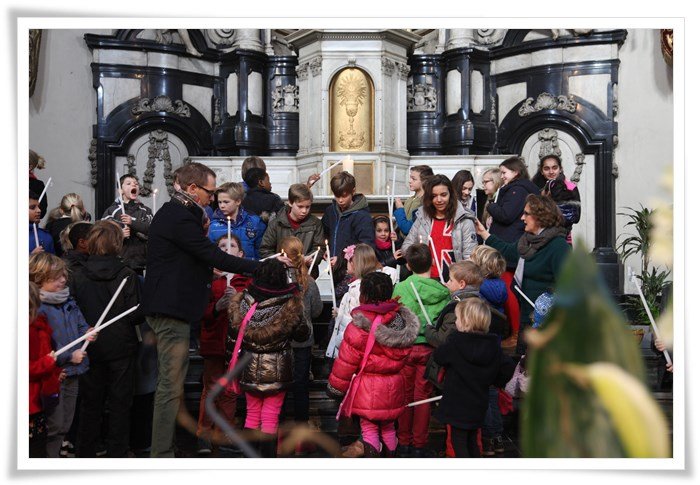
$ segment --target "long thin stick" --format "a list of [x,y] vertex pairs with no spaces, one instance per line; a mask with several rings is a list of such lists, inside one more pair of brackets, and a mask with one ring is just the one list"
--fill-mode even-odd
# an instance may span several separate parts
[[[638,279],[633,271],[631,271],[631,277],[637,289],[646,312],[652,326],[654,332],[657,337],[659,336],[659,331],[654,318],[650,310],[646,299],[639,284]],[[667,363],[672,365],[670,355],[666,349],[663,352],[665,359]]]
[[119,181],[120,177],[118,172],[116,172],[116,179],[117,193],[119,200],[123,216],[124,214],[125,216],[125,211],[123,198],[121,193],[120,192],[120,186]]
[[518,286],[514,284],[513,286],[533,308],[535,308],[535,304],[528,298]]
[[[98,333],[99,330],[94,328],[91,331],[87,332],[82,336],[63,347],[55,352],[56,357],[57,356],[71,348],[77,344],[83,341],[93,334]],[[137,309],[140,305],[137,305],[115,317],[102,325],[100,329],[101,330],[116,322],[126,315],[131,313]]]
[[413,407],[419,405],[436,401],[440,400],[443,396],[441,395],[430,398],[418,401],[412,402],[406,405],[406,407]]
[[[95,330],[99,330],[106,316],[110,310],[114,303],[116,299],[122,290],[128,278],[128,276],[123,279],[99,318],[94,327]],[[81,350],[85,351],[88,346],[90,342],[86,340],[81,349]]]
[[331,170],[338,165],[342,163],[343,159],[342,159],[337,162],[323,170],[319,175],[319,177],[322,177],[323,175]]
[[258,261],[264,261],[269,259],[276,258],[282,255],[281,251],[280,253],[276,253],[267,257],[261,259]]
[[435,244],[431,236],[429,236],[428,241],[435,259],[435,262],[439,276],[439,278],[442,284],[445,284],[444,278],[443,274],[441,261],[438,258],[438,256],[436,250]]
[[412,288],[420,307],[424,316],[426,320],[426,324],[430,324],[431,323],[431,319],[430,319],[422,301],[413,282],[411,280],[410,284]]
[[333,308],[337,308],[337,304],[335,292],[335,287],[333,279],[331,260],[331,254],[329,248],[328,242],[326,239],[326,249],[328,257],[328,270],[330,278],[331,286],[331,293],[333,305]]
[[40,204],[41,202],[41,201],[45,195],[50,184],[52,179],[50,176],[43,190],[40,195],[39,199],[38,200]]
[[320,246],[318,246],[316,251],[313,253],[312,254],[312,259],[311,264],[308,270],[308,274],[312,274],[311,273],[315,265],[316,259],[320,250]]
[[35,247],[39,247],[40,243],[38,234],[37,225],[36,223],[33,223],[33,227],[35,242]]

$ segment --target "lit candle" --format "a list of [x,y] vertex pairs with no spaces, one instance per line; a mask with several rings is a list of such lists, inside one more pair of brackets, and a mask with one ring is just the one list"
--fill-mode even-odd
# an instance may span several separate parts
[[337,304],[336,300],[334,284],[332,272],[331,259],[331,254],[329,249],[328,240],[325,240],[326,246],[326,250],[328,258],[328,272],[330,277],[331,289],[331,293],[333,305],[333,308],[337,308]]
[[40,243],[39,242],[38,232],[36,223],[34,223],[33,226],[34,235],[35,239],[35,247],[39,247]]
[[422,244],[423,244],[423,242],[422,235],[419,235],[419,243]]
[[231,217],[227,215],[227,253],[231,254],[230,253],[231,249]]
[[342,163],[343,171],[345,171],[351,174],[352,175],[354,175],[354,163],[353,158],[352,160],[348,154],[345,159],[343,159]]
[[282,255],[282,253],[276,253],[274,254],[264,258],[260,259],[260,261],[264,261],[270,259],[276,258]]
[[312,258],[311,262],[308,272],[310,275],[315,265],[316,259],[320,250],[320,246],[318,246],[316,251],[313,253],[312,254]]
[[152,213],[155,214],[156,212],[156,197],[158,190],[157,188],[153,190],[152,195],[152,203],[153,201],[152,208]]

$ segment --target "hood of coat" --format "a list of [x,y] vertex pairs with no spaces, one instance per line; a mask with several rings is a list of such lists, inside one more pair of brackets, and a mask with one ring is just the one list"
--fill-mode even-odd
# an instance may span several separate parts
[[448,339],[453,339],[456,344],[457,351],[462,358],[468,363],[481,367],[490,365],[499,355],[500,345],[500,339],[497,335],[488,333],[484,334],[480,333],[476,333],[455,331],[448,336]]
[[93,280],[103,281],[112,280],[126,267],[125,263],[116,255],[90,255],[82,264],[88,277]]
[[[380,324],[375,331],[376,342],[389,347],[401,348],[412,347],[420,329],[420,323],[417,317],[407,308],[401,305],[397,312],[393,313],[393,318],[388,322],[384,324]],[[364,312],[360,311],[352,311],[352,323],[356,326],[368,332],[371,330],[372,322]]]
[[349,208],[341,213],[338,208],[338,204],[334,202],[333,206],[335,210],[338,217],[345,217],[354,212],[365,209],[369,210],[369,204],[367,198],[362,194],[357,194],[353,196],[352,202]]
[[516,179],[505,186],[501,187],[500,191],[506,192],[514,187],[519,186],[526,190],[527,192],[535,194],[540,194],[540,189],[531,180],[525,179]]
[[461,301],[467,298],[474,297],[480,297],[479,292],[479,288],[475,286],[466,286],[465,288],[455,291],[451,296],[452,300],[457,301]]
[[[272,344],[280,339],[280,333],[290,333],[295,324],[302,318],[303,302],[298,294],[289,294],[279,297],[271,298],[259,303],[252,315],[245,332],[246,337],[260,346]],[[251,295],[245,291],[232,296],[229,308],[229,315],[232,322],[239,325],[255,301]],[[284,328],[288,332],[283,332]]]

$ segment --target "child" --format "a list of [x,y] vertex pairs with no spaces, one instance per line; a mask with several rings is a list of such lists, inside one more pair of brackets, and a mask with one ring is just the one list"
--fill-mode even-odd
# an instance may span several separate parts
[[260,216],[263,221],[267,224],[284,205],[279,195],[271,192],[271,185],[269,175],[263,168],[250,168],[245,175],[244,180],[248,187],[248,190],[243,201],[243,207],[250,213]]
[[[227,275],[215,269],[210,295],[209,303],[202,319],[201,326],[199,354],[203,357],[202,392],[200,398],[199,415],[196,434],[198,441],[198,454],[203,455],[212,453],[212,443],[223,444],[227,442],[225,437],[206,411],[206,400],[210,390],[219,378],[226,373],[225,351],[226,337],[228,326],[228,309],[231,295],[236,291],[243,291],[251,279],[240,275],[233,275],[227,288]],[[218,397],[215,404],[217,409],[232,426],[235,422],[236,403],[237,395],[224,389]],[[240,249],[241,243],[237,236],[231,235],[229,254],[240,257],[244,257],[244,252]],[[226,252],[229,242],[227,236],[223,235],[216,241],[219,249]]]
[[48,232],[38,227],[41,220],[41,211],[38,200],[39,196],[31,191],[29,194],[29,209],[28,213],[29,217],[29,254],[32,255],[45,251],[52,254],[55,253],[52,237]]
[[80,221],[91,221],[91,215],[85,210],[82,198],[75,192],[64,195],[59,206],[50,211],[46,226],[46,230],[51,234],[54,244],[55,254],[60,257],[63,255],[64,249],[62,246],[60,235],[69,224]]
[[44,316],[38,316],[37,312],[41,303],[39,289],[36,284],[30,281],[29,286],[29,428],[29,458],[46,458],[46,449],[47,429],[44,402],[49,400],[53,395],[57,400],[60,386],[59,379],[61,370],[56,366],[56,357],[51,346],[51,329]]
[[[304,343],[309,335],[309,328],[303,317],[303,301],[297,283],[289,283],[286,269],[283,263],[275,259],[263,261],[255,270],[252,282],[244,292],[235,294],[231,299],[229,310],[231,323],[227,339],[227,353],[232,350],[236,339],[242,339],[240,350],[253,357],[241,373],[239,380],[241,390],[245,392],[246,402],[246,419],[244,428],[254,430],[260,429],[262,433],[261,453],[263,457],[274,457],[276,453],[276,442],[279,417],[287,389],[293,385],[293,363],[291,340]],[[242,335],[238,335],[243,319],[250,309],[257,302],[256,308]]]
[[366,244],[360,244],[356,246],[352,245],[344,249],[344,257],[347,261],[347,272],[354,278],[348,286],[348,291],[342,298],[338,308],[332,333],[326,352],[326,358],[336,358],[346,328],[352,319],[351,311],[360,304],[360,283],[363,277],[373,272],[380,271],[390,276],[394,285],[398,280],[398,273],[394,268],[382,267],[376,257],[374,250]]
[[[398,239],[395,233],[390,233],[390,222],[387,216],[380,215],[373,218],[373,222],[375,233],[375,250],[378,259],[382,266],[389,266],[395,268],[399,264],[405,264],[405,260],[402,259],[402,254],[400,249],[403,241]],[[394,246],[398,249],[392,253],[392,239],[394,242]]]
[[68,287],[72,288],[72,280],[73,274],[79,270],[83,262],[85,262],[88,256],[87,241],[87,235],[92,227],[92,223],[81,221],[69,224],[60,234],[61,244],[64,250],[62,258],[66,263],[69,275],[68,280]]
[[[90,359],[90,368],[80,377],[80,416],[78,428],[78,457],[94,458],[98,450],[103,409],[109,408],[109,424],[106,439],[107,457],[126,457],[129,447],[130,410],[134,393],[135,365],[138,343],[135,327],[143,320],[143,315],[137,310],[115,322],[100,332],[100,339],[88,347],[87,352]],[[95,223],[88,235],[88,257],[81,269],[74,274],[72,292],[87,321],[96,323],[124,278],[128,279],[104,320],[105,322],[140,303],[140,283],[135,272],[124,263],[119,256],[123,242],[122,231],[116,222],[103,220]]]
[[[139,183],[137,177],[133,175],[127,174],[120,177],[120,194],[115,201],[103,214],[102,219],[111,219],[121,223],[125,239],[121,253],[121,256],[129,267],[133,269],[136,273],[142,275],[146,265],[148,233],[150,224],[153,217],[151,209],[138,200],[139,194]],[[118,199],[121,198],[126,215],[122,211],[122,205]]]
[[258,253],[266,227],[259,216],[248,213],[241,205],[246,195],[241,184],[229,182],[222,185],[215,192],[218,208],[212,215],[208,234],[210,239],[215,242],[228,233],[228,218],[230,217],[231,234],[237,236],[241,243],[239,247],[249,259],[258,259]]
[[432,168],[426,165],[419,165],[410,168],[409,179],[409,190],[414,191],[414,195],[408,198],[404,205],[400,198],[396,198],[395,203],[394,217],[398,228],[404,236],[408,235],[413,224],[415,212],[422,206],[423,190],[423,184],[430,176],[434,176]]
[[[312,191],[304,184],[294,184],[289,187],[287,204],[275,218],[270,221],[260,244],[260,257],[266,257],[279,252],[281,241],[288,236],[295,236],[301,240],[305,257],[305,263],[307,267],[313,265],[311,276],[315,278],[318,277],[318,266],[323,257],[325,246],[323,226],[319,218],[310,213],[313,200]],[[320,247],[322,249],[318,252],[314,262],[310,255]]]
[[470,258],[480,269],[483,279],[479,291],[480,295],[493,307],[501,313],[505,313],[505,304],[508,297],[506,283],[500,278],[506,269],[506,261],[497,249],[481,244],[472,254]]
[[[353,443],[344,451],[342,457],[378,457],[384,445],[386,449],[386,456],[393,457],[397,447],[397,438],[393,422],[404,412],[405,383],[401,371],[406,362],[419,329],[418,319],[411,311],[391,298],[393,286],[390,278],[385,274],[374,272],[363,278],[360,287],[360,305],[352,311],[352,323],[345,332],[338,356],[328,380],[328,390],[330,395],[341,396],[348,392],[352,376],[358,374],[359,381],[353,384],[357,390],[351,403],[347,403],[353,416],[360,416],[361,440]],[[368,339],[376,318],[380,318],[373,335],[376,339],[373,345],[367,350]]]
[[451,426],[451,439],[456,457],[475,458],[480,456],[477,440],[478,429],[483,425],[488,406],[489,385],[501,387],[505,385],[512,375],[515,367],[510,359],[502,354],[498,336],[487,333],[490,323],[490,312],[487,304],[475,297],[458,303],[455,310],[457,331],[448,336],[446,342],[435,349],[433,357],[435,362],[446,367],[443,397],[434,416],[441,422]]
[[[67,271],[65,262],[53,254],[42,252],[31,257],[29,261],[29,277],[40,289],[41,305],[38,314],[46,319],[52,330],[52,346],[56,351],[91,330],[75,300],[69,296],[69,289],[66,285]],[[57,364],[67,375],[61,383],[58,404],[47,413],[47,440],[46,449],[48,458],[58,458],[64,436],[69,430],[74,417],[79,385],[79,376],[88,371],[89,363],[86,353],[81,350],[81,342],[67,351],[57,356]],[[92,342],[96,338],[94,334],[87,339]]]
[[373,248],[375,239],[368,202],[365,196],[361,194],[355,194],[356,186],[355,178],[347,172],[343,171],[338,173],[332,177],[330,184],[334,197],[333,203],[327,207],[321,220],[323,225],[325,236],[328,240],[332,267],[336,265],[337,259],[341,257],[345,248],[361,243],[367,244]]
[[266,165],[263,159],[259,157],[255,156],[249,156],[243,160],[241,167],[241,183],[246,193],[250,187],[246,184],[245,179],[247,173],[249,169],[255,168],[259,168],[266,171]]
[[[303,342],[292,342],[294,365],[293,373],[294,379],[293,391],[294,395],[294,419],[297,424],[307,424],[309,417],[309,373],[311,369],[312,352],[311,352],[314,341],[312,319],[318,317],[323,309],[323,304],[318,287],[313,278],[309,276],[305,262],[302,241],[294,236],[288,236],[282,239],[280,247],[285,251],[293,266],[288,270],[292,280],[299,285],[303,300],[303,318],[309,329],[309,337]],[[296,448],[299,453],[303,451],[301,446]]]
[[[418,316],[420,323],[420,329],[411,349],[411,354],[402,372],[407,382],[405,404],[430,397],[433,387],[424,377],[427,362],[432,350],[425,337],[425,327],[427,323],[432,323],[450,300],[450,291],[439,282],[430,278],[432,256],[427,244],[413,244],[407,248],[405,256],[407,268],[415,273],[396,285],[393,297],[399,297],[401,303]],[[426,457],[425,449],[428,439],[428,429],[430,418],[430,404],[407,408],[399,418],[399,456]],[[411,284],[415,285],[430,320],[426,321]]]

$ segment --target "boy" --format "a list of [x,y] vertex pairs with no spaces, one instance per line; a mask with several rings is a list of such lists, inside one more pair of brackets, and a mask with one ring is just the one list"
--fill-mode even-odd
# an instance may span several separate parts
[[[426,324],[434,321],[450,300],[450,291],[437,281],[430,278],[430,271],[432,263],[432,256],[427,244],[413,244],[407,248],[405,256],[407,268],[414,273],[404,281],[397,284],[393,293],[394,298],[399,297],[401,303],[417,315],[420,321],[420,329],[407,362],[402,372],[406,381],[406,393],[405,402],[408,403],[429,398],[434,386],[424,377],[427,362],[432,350],[425,337]],[[426,457],[425,449],[428,439],[428,429],[430,418],[430,404],[407,408],[398,420],[399,447],[396,452],[399,457]],[[416,287],[431,322],[426,322],[424,315],[411,286],[411,282]]]
[[[29,219],[29,254],[35,254],[44,251],[55,255],[55,253],[52,237],[48,232],[38,227],[41,220],[42,212],[39,205],[39,196],[31,191],[29,193],[29,209],[28,213]],[[37,245],[38,238],[38,247]]]
[[271,192],[271,185],[268,172],[261,168],[251,168],[246,173],[244,180],[248,188],[242,204],[245,210],[260,217],[266,224],[284,205],[279,195]]
[[[303,247],[303,254],[307,255],[305,261],[307,267],[313,264],[312,278],[318,278],[318,263],[323,257],[325,246],[323,227],[320,219],[310,213],[313,200],[313,195],[306,184],[294,184],[289,187],[287,204],[270,222],[263,236],[258,255],[263,258],[278,252],[282,241],[285,237],[294,236],[301,240]],[[321,247],[314,262],[309,254],[314,252],[319,247]]]
[[375,249],[373,224],[369,209],[368,201],[364,195],[355,193],[356,183],[354,176],[347,172],[343,171],[333,176],[330,183],[334,198],[333,203],[327,207],[321,220],[325,236],[328,240],[331,260],[331,265],[335,266],[338,257],[343,255],[343,249],[349,246],[364,243]]

